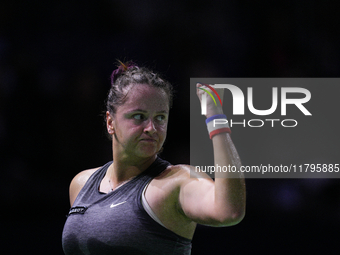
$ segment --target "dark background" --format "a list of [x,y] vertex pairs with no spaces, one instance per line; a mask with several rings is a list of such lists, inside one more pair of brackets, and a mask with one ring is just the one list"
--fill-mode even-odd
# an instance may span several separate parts
[[[140,65],[145,65],[163,73],[174,85],[177,92],[170,118],[168,138],[162,157],[173,163],[189,163],[189,117],[189,89],[190,77],[338,77],[340,72],[338,9],[334,1],[209,1],[137,1],[133,0],[127,1],[1,1],[0,6],[0,137],[1,245],[6,254],[62,254],[61,234],[69,207],[68,196],[68,186],[73,176],[81,170],[102,165],[111,159],[111,145],[106,137],[103,122],[104,101],[109,87],[109,77],[116,64],[116,59],[134,60]],[[340,182],[336,179],[249,179],[247,183],[247,213],[245,219],[237,226],[226,228],[198,227],[193,242],[193,254],[330,254],[338,250],[340,218]],[[251,161],[246,151],[249,144],[241,139],[236,139],[242,160]],[[319,139],[323,134],[322,126],[329,124],[316,122],[319,131],[313,135]],[[324,141],[319,150],[329,150]],[[339,140],[339,136],[331,137],[326,139]]]

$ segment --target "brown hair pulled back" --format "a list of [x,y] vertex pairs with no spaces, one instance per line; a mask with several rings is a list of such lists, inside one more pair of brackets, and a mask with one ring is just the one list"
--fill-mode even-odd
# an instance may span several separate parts
[[[137,66],[134,62],[130,61],[125,63],[119,61],[119,65],[120,64],[116,70],[114,70],[111,76],[111,88],[108,94],[106,105],[107,110],[110,114],[114,115],[116,111],[118,106],[124,104],[128,92],[125,88],[130,85],[134,86],[138,86],[138,84],[145,84],[159,88],[164,90],[168,96],[169,100],[169,109],[172,105],[173,91],[172,85],[167,81],[160,77],[160,75],[156,73],[145,67],[141,67]],[[133,87],[129,88],[133,90]]]

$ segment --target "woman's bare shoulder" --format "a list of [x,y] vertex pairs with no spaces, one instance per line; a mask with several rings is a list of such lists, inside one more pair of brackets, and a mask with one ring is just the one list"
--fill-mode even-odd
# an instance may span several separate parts
[[88,169],[80,172],[72,179],[69,189],[70,203],[72,207],[74,201],[76,198],[78,194],[89,178],[92,174],[100,168],[101,167],[97,167],[97,168]]
[[94,168],[85,170],[78,173],[73,179],[71,183],[71,185],[77,185],[84,186],[84,185],[88,179],[94,172],[100,168],[99,166],[98,168]]

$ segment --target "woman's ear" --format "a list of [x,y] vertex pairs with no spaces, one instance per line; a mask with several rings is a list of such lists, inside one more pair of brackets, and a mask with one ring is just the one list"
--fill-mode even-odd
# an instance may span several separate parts
[[114,133],[114,122],[113,117],[108,110],[106,113],[106,120],[107,130],[110,135],[113,135]]

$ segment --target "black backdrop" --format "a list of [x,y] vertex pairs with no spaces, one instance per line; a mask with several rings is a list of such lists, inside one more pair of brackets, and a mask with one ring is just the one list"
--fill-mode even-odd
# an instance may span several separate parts
[[[0,6],[0,135],[1,245],[6,254],[62,254],[61,243],[61,233],[69,207],[68,196],[68,186],[73,176],[81,170],[101,165],[111,159],[111,146],[105,135],[103,123],[104,100],[109,87],[109,75],[115,67],[116,59],[126,60],[133,59],[139,64],[148,66],[163,73],[174,85],[177,92],[170,119],[168,138],[162,157],[173,163],[189,163],[189,128],[186,124],[189,117],[189,89],[190,77],[338,77],[340,73],[338,25],[338,10],[332,1],[231,1],[135,1],[110,0],[87,1],[37,1],[1,1]],[[278,254],[282,253],[299,254],[319,252],[324,254],[336,251],[340,221],[340,182],[336,179],[278,179],[247,180],[247,213],[245,219],[237,226],[226,228],[215,228],[199,227],[193,241],[193,254],[247,254],[253,253]],[[247,151],[245,146],[240,146],[239,152]],[[328,123],[315,123],[320,126]]]

